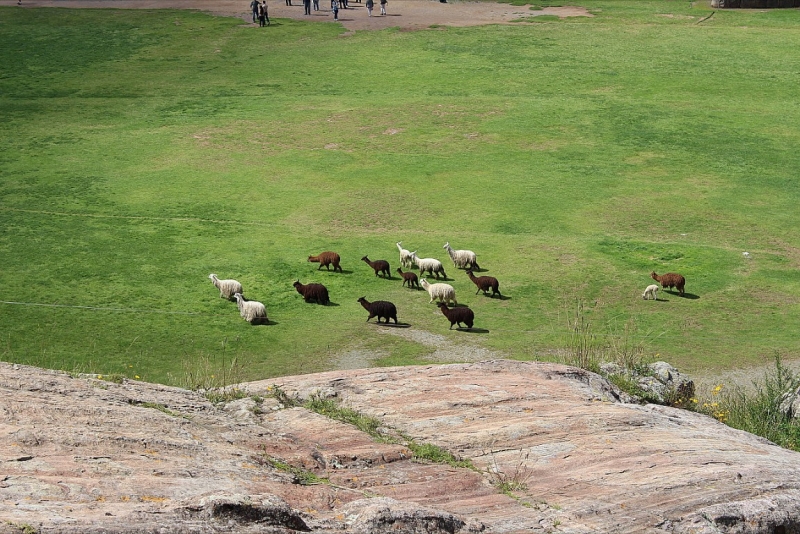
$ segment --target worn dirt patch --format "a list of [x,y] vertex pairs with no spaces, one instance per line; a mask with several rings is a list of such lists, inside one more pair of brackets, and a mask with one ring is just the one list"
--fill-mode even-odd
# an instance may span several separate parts
[[[433,26],[455,26],[460,27],[491,24],[510,24],[514,21],[545,15],[553,15],[561,18],[582,16],[589,17],[594,16],[584,8],[576,6],[549,7],[532,11],[529,6],[516,6],[485,2],[467,2],[453,1],[446,3],[430,0],[390,0],[387,5],[387,16],[381,16],[377,4],[373,12],[373,17],[369,17],[363,2],[349,2],[349,9],[341,9],[339,13],[339,23],[348,30],[374,30],[395,27],[403,29],[421,29]],[[191,9],[223,16],[238,17],[250,25],[252,20],[249,8],[249,0],[21,0],[22,7],[103,8],[132,9]],[[304,16],[302,0],[293,0],[291,7],[282,2],[272,0],[268,2],[269,18],[287,18],[320,22],[334,23],[329,0],[320,0],[320,10]],[[17,0],[0,0],[0,5],[17,5]]]

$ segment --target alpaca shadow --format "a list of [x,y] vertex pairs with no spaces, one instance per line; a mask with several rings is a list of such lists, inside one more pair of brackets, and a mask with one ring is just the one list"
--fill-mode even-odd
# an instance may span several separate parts
[[505,300],[510,300],[513,298],[512,297],[505,295],[497,295],[477,293],[476,295],[480,295],[486,298],[488,298],[492,300],[497,299],[502,301]]
[[277,322],[269,319],[266,321],[253,324],[252,326],[271,326],[281,324]]
[[394,328],[410,328],[411,324],[403,322],[397,323],[387,323],[379,322],[377,323],[370,323],[380,326]]
[[[684,292],[683,296],[679,292],[672,290],[663,290],[662,289],[663,293],[667,293],[672,295],[691,300],[696,300],[700,298],[698,295],[690,293]],[[664,300],[666,299],[662,299],[660,300]]]
[[340,271],[322,269],[320,270],[316,270],[312,272],[339,274],[353,274],[354,272],[355,271],[344,269]]
[[480,328],[471,328],[458,327],[456,330],[469,333],[482,334],[490,333],[488,329]]

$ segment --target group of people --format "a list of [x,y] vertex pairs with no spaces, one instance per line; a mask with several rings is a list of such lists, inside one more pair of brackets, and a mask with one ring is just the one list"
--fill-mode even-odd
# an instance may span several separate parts
[[[374,4],[373,0],[366,0],[365,5],[367,9],[368,13],[371,18],[372,15],[372,11]],[[386,8],[387,0],[380,0],[381,15],[386,15]]]
[[253,22],[256,22],[257,19],[260,27],[264,27],[270,23],[268,15],[266,0],[262,0],[262,4],[257,0],[252,0],[250,6],[252,10],[253,18]]
[[[260,26],[265,26],[270,23],[267,11],[267,7],[266,0],[262,0],[262,4],[257,0],[252,0],[250,6],[252,10],[254,24],[258,20]],[[331,11],[334,16],[334,20],[338,22],[338,13],[340,6],[346,10],[348,7],[348,0],[331,0]],[[312,0],[303,0],[304,10],[304,15],[310,15],[312,7]],[[374,5],[374,0],[366,0],[365,6],[371,18]],[[380,0],[380,10],[381,15],[386,15],[386,6],[389,0]],[[319,0],[313,0],[313,10],[319,11]],[[292,6],[292,0],[285,0],[287,6]]]

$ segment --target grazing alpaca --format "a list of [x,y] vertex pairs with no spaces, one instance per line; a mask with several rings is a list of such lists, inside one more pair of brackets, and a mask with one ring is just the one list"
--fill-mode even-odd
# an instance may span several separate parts
[[684,294],[685,279],[682,275],[675,273],[668,273],[658,276],[654,270],[651,274],[651,278],[659,282],[663,288],[667,288],[672,289],[673,287],[677,288],[682,297]]
[[397,272],[400,274],[403,279],[403,283],[402,283],[401,287],[407,284],[410,289],[413,285],[419,290],[419,284],[418,277],[416,273],[410,272],[406,272],[402,271],[402,268],[397,268]]
[[217,275],[212,273],[209,276],[213,284],[220,292],[220,298],[225,298],[229,300],[234,300],[234,294],[237,293],[243,294],[243,289],[241,283],[232,279],[228,279],[220,280]]
[[361,297],[357,301],[369,312],[369,316],[367,322],[374,317],[377,317],[377,322],[380,323],[381,318],[385,318],[387,325],[389,322],[389,318],[393,319],[395,324],[397,324],[397,312],[396,307],[393,303],[386,301],[375,301],[370,303],[365,297]]
[[461,324],[462,322],[466,324],[468,328],[472,329],[474,322],[474,313],[471,309],[466,307],[448,308],[447,304],[441,301],[438,305],[441,311],[447,318],[450,322],[450,329],[452,329],[453,325],[457,324],[459,328],[462,328]]
[[653,300],[658,300],[657,293],[659,289],[659,286],[655,284],[652,284],[647,286],[642,296],[642,299],[649,300],[651,296]]
[[496,278],[488,276],[475,277],[471,269],[466,271],[467,275],[478,288],[477,293],[482,290],[485,296],[490,288],[492,291],[492,298],[497,294],[502,298],[502,295],[499,290],[499,283]]
[[376,276],[379,276],[379,272],[383,274],[385,278],[390,278],[390,266],[387,260],[380,260],[370,261],[367,255],[360,259],[372,267],[374,271]]
[[252,325],[263,324],[268,324],[267,312],[263,303],[255,301],[246,301],[242,295],[238,292],[234,294],[241,317]]
[[450,246],[449,241],[442,247],[446,249],[452,260],[456,268],[466,268],[468,265],[470,269],[478,269],[480,268],[476,260],[476,255],[473,251],[467,250],[455,250]]
[[327,288],[323,285],[318,283],[312,283],[305,285],[301,284],[298,280],[292,284],[300,295],[301,294],[306,302],[316,301],[319,304],[326,305],[330,302]]
[[320,263],[319,270],[325,265],[326,270],[330,270],[330,265],[333,265],[334,271],[343,272],[339,264],[340,260],[340,257],[338,253],[330,251],[325,251],[316,256],[308,256],[308,262],[313,262]]

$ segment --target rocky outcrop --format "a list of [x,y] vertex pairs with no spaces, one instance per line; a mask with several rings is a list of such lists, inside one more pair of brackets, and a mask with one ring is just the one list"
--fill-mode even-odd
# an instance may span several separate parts
[[[251,396],[216,407],[197,393],[158,385],[126,381],[119,383],[0,363],[0,532],[117,533],[309,532],[352,533],[403,532],[407,533],[616,532],[645,533],[787,533],[800,531],[800,455],[698,414],[665,406],[630,404],[608,381],[592,373],[555,364],[490,361],[468,364],[352,370],[282,378],[244,385]],[[378,441],[353,427],[299,407],[284,406],[271,396],[276,386],[290,398],[326,397],[380,421],[386,434],[400,439]],[[441,447],[470,462],[472,468],[413,460],[409,440]]]
[[683,374],[667,362],[660,361],[649,364],[642,370],[626,368],[615,363],[605,363],[599,367],[604,376],[621,375],[634,382],[638,388],[646,395],[651,402],[662,404],[674,405],[678,402],[690,399],[695,395],[695,384],[687,375]]

